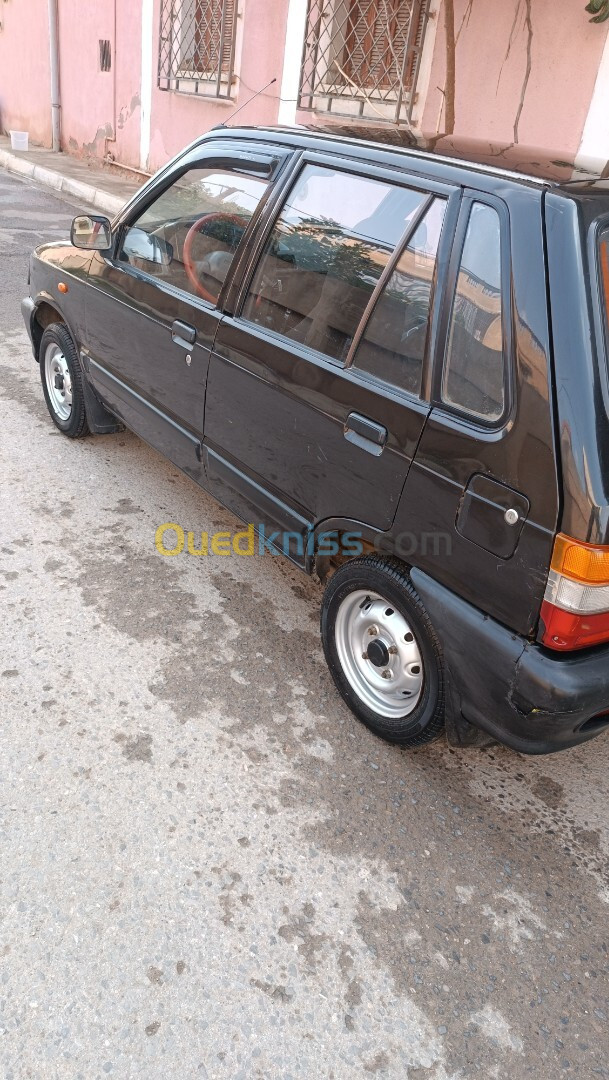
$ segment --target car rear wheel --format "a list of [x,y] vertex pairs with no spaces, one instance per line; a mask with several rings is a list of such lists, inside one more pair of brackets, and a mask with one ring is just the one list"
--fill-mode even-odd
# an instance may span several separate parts
[[321,632],[326,659],[337,688],[355,715],[377,735],[405,747],[416,747],[437,738],[444,728],[444,678],[441,648],[426,611],[410,581],[406,567],[396,560],[369,555],[346,564],[335,573],[327,586],[322,603]]
[[66,326],[62,324],[51,324],[44,332],[40,343],[39,356],[40,372],[44,395],[49,412],[55,424],[67,437],[76,438],[87,435],[89,431],[86,415],[80,364],[76,347]]

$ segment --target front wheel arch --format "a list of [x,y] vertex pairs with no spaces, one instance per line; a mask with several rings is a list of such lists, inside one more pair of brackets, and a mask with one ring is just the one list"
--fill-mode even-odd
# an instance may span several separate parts
[[48,327],[54,324],[59,324],[67,326],[66,322],[60,311],[47,301],[43,300],[37,306],[34,313],[32,321],[32,335],[36,360],[40,363],[40,346],[44,332]]

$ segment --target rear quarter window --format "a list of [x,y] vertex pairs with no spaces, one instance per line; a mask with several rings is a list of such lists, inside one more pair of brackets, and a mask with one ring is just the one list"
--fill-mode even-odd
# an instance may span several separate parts
[[495,422],[503,415],[505,404],[505,361],[503,341],[503,313],[502,292],[501,221],[496,209],[482,202],[472,202],[461,258],[449,329],[449,336],[441,396],[447,404],[485,422]]

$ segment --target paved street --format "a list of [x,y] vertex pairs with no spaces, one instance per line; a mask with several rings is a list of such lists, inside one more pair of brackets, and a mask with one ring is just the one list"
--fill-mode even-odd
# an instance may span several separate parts
[[279,557],[161,557],[154,548],[155,529],[168,520],[197,531],[237,528],[236,520],[133,435],[121,434],[69,442],[49,420],[19,310],[31,247],[64,234],[76,207],[0,171],[0,399],[1,547],[0,772],[0,1074],[3,1079],[271,1080],[388,1077],[397,1080],[504,1080],[609,1077],[608,880],[609,738],[554,757],[529,759],[503,749],[456,751],[441,743],[406,753],[378,741],[356,722],[336,694],[324,664],[318,633],[319,588]]

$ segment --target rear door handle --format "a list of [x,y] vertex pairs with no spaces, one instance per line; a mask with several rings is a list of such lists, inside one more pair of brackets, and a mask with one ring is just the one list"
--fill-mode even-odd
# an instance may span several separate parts
[[174,343],[189,351],[194,344],[196,339],[196,329],[188,324],[176,320],[172,325],[172,339]]
[[344,434],[346,439],[375,456],[380,456],[386,443],[388,435],[387,429],[382,425],[352,411],[347,418],[344,430]]

